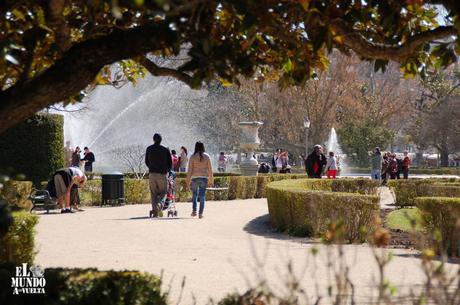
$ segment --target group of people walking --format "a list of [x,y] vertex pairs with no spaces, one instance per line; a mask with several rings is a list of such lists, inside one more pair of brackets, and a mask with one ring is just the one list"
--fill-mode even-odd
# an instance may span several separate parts
[[377,180],[381,180],[385,184],[388,179],[400,179],[402,173],[403,179],[408,179],[409,173],[409,169],[411,164],[411,160],[409,156],[408,151],[404,151],[402,158],[398,158],[396,154],[391,152],[386,152],[382,153],[380,148],[376,147],[371,158],[371,175],[372,179]]
[[[153,137],[154,144],[147,148],[145,156],[145,162],[149,170],[149,185],[151,198],[153,217],[158,217],[160,213],[160,203],[166,195],[168,186],[167,176],[170,171],[179,168],[179,171],[187,171],[186,182],[187,188],[192,190],[192,211],[191,216],[194,217],[198,215],[199,218],[203,218],[205,204],[206,188],[213,184],[213,171],[210,156],[205,152],[205,148],[203,142],[196,142],[194,152],[188,159],[186,147],[181,147],[181,156],[177,157],[175,151],[171,151],[161,144],[162,138],[160,134],[156,133]],[[199,209],[197,209],[198,201],[198,197],[200,201]]]

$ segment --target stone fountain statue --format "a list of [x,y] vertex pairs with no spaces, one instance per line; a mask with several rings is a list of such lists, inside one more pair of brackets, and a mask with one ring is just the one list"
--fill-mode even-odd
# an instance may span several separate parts
[[263,122],[257,121],[253,121],[249,122],[240,122],[239,124],[242,129],[242,138],[240,144],[241,149],[246,153],[246,158],[240,163],[240,168],[242,175],[247,176],[257,176],[259,166],[258,161],[254,158],[254,154],[255,150],[260,144],[260,140],[258,136],[258,130],[263,124]]

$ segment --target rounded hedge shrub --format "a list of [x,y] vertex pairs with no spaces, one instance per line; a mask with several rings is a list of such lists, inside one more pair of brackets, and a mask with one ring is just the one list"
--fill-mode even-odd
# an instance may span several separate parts
[[312,236],[320,236],[327,231],[328,226],[333,222],[342,222],[345,226],[345,239],[351,242],[363,242],[366,238],[367,230],[371,228],[380,208],[377,193],[378,182],[367,179],[338,179],[334,180],[322,179],[297,179],[269,183],[266,187],[269,212],[272,225],[279,230],[295,232],[301,231],[310,232]]
[[12,213],[13,221],[9,228],[7,233],[0,239],[0,262],[12,262],[17,264],[28,263],[32,263],[36,254],[34,238],[35,234],[35,226],[38,222],[38,218],[37,216],[25,211],[17,211]]
[[49,268],[45,269],[44,276],[46,280],[45,290],[46,294],[26,294],[12,295],[11,278],[15,276],[15,264],[5,264],[0,266],[0,286],[3,287],[0,291],[0,304],[17,305],[29,304],[40,305],[117,305],[121,304],[140,305],[167,305],[167,294],[161,291],[161,280],[156,276],[146,273],[135,271],[99,271],[96,269],[77,269]]
[[30,180],[37,184],[44,180],[48,180],[49,177],[55,170],[64,167],[64,141],[63,126],[64,120],[62,115],[54,114],[39,114],[9,129],[0,135],[0,170],[6,172],[12,176],[19,174],[24,174]]
[[10,206],[12,210],[18,210],[23,209],[29,212],[32,207],[32,203],[29,198],[31,194],[33,187],[33,183],[29,181],[22,181],[8,180],[3,183],[3,187],[0,190],[0,195]]
[[415,206],[416,202],[415,201],[416,197],[431,196],[454,197],[460,197],[460,185],[458,185],[460,180],[453,178],[447,179],[413,179],[391,180],[388,182],[388,186],[392,189],[395,195],[396,205],[400,207],[411,206]]
[[446,253],[452,256],[460,256],[460,196],[456,198],[446,197],[418,197],[415,199],[417,207],[421,211],[422,221],[422,226],[432,239],[432,246],[434,246],[439,253]]
[[[230,200],[241,199],[262,198],[266,197],[266,187],[269,182],[283,180],[305,178],[305,175],[297,174],[270,174],[266,175],[252,176],[224,175],[214,177],[214,187],[224,187],[229,188],[226,190],[208,191],[206,195],[206,200]],[[125,197],[127,204],[150,203],[150,193],[147,179],[138,179],[124,178]],[[89,180],[80,190],[80,197],[83,205],[100,205],[101,199],[101,180]],[[192,192],[186,188],[186,178],[176,178],[176,202],[190,202],[192,198]],[[47,186],[44,182],[42,187]]]

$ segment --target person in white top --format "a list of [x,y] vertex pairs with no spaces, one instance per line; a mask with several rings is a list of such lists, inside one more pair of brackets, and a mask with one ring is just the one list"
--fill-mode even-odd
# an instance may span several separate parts
[[329,151],[329,156],[327,160],[326,166],[327,174],[327,178],[330,179],[336,179],[337,172],[338,168],[337,164],[337,160],[334,154],[335,153],[331,151],[330,153]]
[[[74,212],[70,209],[71,204],[75,204],[76,210],[80,210],[78,206],[78,187],[81,187],[85,183],[87,179],[83,172],[77,167],[67,167],[69,168],[58,169],[54,174],[52,182],[54,183],[55,194],[51,196],[55,195],[61,207],[61,213],[70,213]],[[75,202],[70,202],[72,198]]]

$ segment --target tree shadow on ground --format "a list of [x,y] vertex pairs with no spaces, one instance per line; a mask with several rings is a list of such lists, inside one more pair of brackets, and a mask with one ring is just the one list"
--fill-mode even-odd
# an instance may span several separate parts
[[[411,258],[422,259],[422,255],[419,253],[397,253],[399,254],[394,254],[395,256],[407,258]],[[451,264],[455,264],[460,265],[460,258],[450,257],[448,258],[447,258],[445,262]],[[432,259],[434,260],[440,262],[444,259],[441,258],[443,257],[437,256]]]
[[269,239],[274,239],[286,241],[286,240],[291,241],[306,243],[318,243],[314,239],[303,237],[297,237],[291,236],[286,233],[280,232],[272,228],[270,224],[270,215],[266,214],[255,218],[250,221],[244,226],[243,230],[250,234],[260,236]]
[[160,217],[152,218],[148,216],[140,216],[136,217],[124,218],[106,219],[109,220],[123,220],[127,221],[134,220],[146,220],[150,219],[152,221],[158,221],[177,220],[183,220],[192,219],[194,218],[190,218],[172,217]]

